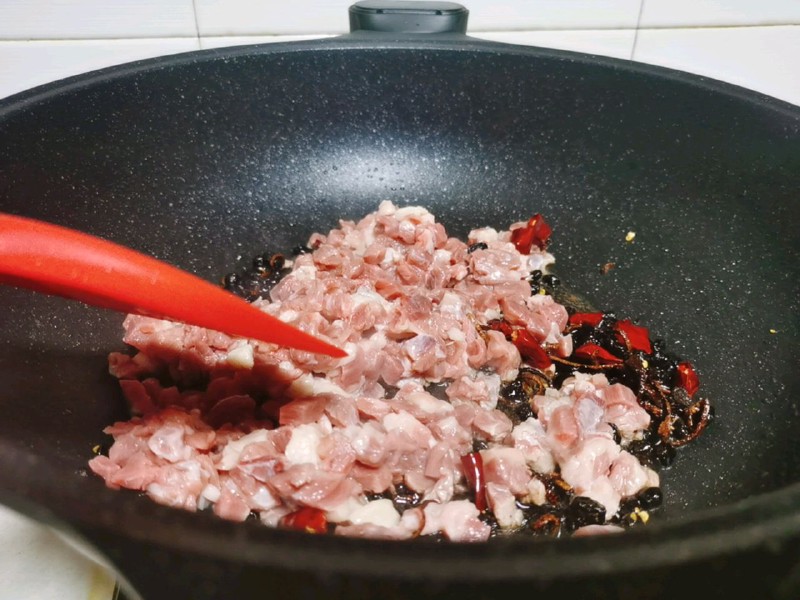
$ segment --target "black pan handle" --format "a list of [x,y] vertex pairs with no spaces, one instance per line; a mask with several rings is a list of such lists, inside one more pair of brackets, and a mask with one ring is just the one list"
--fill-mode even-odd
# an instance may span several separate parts
[[350,33],[362,31],[402,34],[466,34],[469,11],[463,6],[454,2],[385,0],[363,0],[349,7]]

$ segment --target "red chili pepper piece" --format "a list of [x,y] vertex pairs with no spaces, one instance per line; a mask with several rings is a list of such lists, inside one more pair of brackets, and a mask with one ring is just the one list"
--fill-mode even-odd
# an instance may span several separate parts
[[494,319],[486,323],[489,329],[503,333],[507,339],[511,337],[514,331],[512,326],[508,322],[503,319]]
[[547,246],[552,230],[550,226],[546,223],[541,214],[536,213],[528,222],[526,226],[515,229],[511,233],[511,240],[514,244],[517,250],[522,254],[529,254],[532,246],[534,245],[543,250]]
[[689,362],[684,362],[677,365],[677,385],[685,389],[689,396],[693,398],[699,387],[699,379],[691,363]]
[[627,342],[632,350],[644,351],[647,355],[652,353],[652,346],[650,341],[648,329],[640,326],[635,325],[628,320],[624,320],[616,322],[616,329],[624,333],[624,337],[618,334],[618,339],[624,344],[627,337]]
[[529,254],[533,241],[533,231],[526,226],[516,229],[511,232],[511,240],[520,254]]
[[324,512],[319,509],[308,507],[304,507],[284,516],[279,523],[285,527],[305,531],[309,533],[326,533],[328,525]]
[[598,327],[603,317],[603,312],[595,312],[593,313],[574,313],[569,318],[569,325],[578,326],[588,325],[594,327]]
[[477,452],[472,452],[461,457],[461,461],[464,473],[471,490],[473,491],[475,499],[475,504],[479,511],[484,511],[487,507],[485,488],[485,477],[483,469],[483,464],[481,455]]
[[605,349],[595,344],[589,343],[580,347],[573,352],[574,356],[585,360],[588,360],[595,364],[618,364],[624,361],[620,358],[615,356]]
[[536,340],[527,330],[521,330],[514,331],[511,337],[513,343],[519,351],[522,358],[532,366],[539,369],[545,369],[552,365],[552,361],[546,352]]

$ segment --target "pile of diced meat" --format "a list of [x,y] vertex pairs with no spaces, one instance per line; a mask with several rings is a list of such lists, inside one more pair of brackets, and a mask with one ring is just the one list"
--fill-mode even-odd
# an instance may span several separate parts
[[[336,359],[143,316],[127,316],[124,339],[137,353],[110,355],[110,367],[137,417],[105,429],[115,439],[107,454],[94,457],[89,466],[112,487],[140,490],[159,503],[190,510],[210,508],[222,518],[241,521],[255,512],[265,524],[280,525],[299,510],[315,509],[336,534],[398,539],[438,533],[453,541],[485,541],[492,531],[471,499],[460,458],[480,443],[488,505],[501,529],[513,531],[524,519],[517,503],[546,503],[543,475],[555,472],[578,494],[602,503],[609,518],[617,512],[621,499],[658,484],[658,476],[615,442],[615,429],[625,441],[639,437],[651,421],[629,388],[608,382],[603,374],[577,374],[533,400],[534,416],[516,425],[496,407],[502,384],[516,378],[522,357],[501,332],[482,327],[500,317],[527,332],[556,355],[567,356],[572,352],[567,310],[548,295],[531,294],[530,273],[553,263],[553,256],[535,247],[525,256],[510,241],[512,232],[485,228],[472,231],[466,242],[451,237],[426,209],[385,203],[357,223],[345,221],[327,235],[314,234],[307,244],[314,252],[297,256],[289,273],[256,305],[266,312],[347,350],[347,358]],[[398,487],[415,493],[421,501],[401,512],[390,498]]]

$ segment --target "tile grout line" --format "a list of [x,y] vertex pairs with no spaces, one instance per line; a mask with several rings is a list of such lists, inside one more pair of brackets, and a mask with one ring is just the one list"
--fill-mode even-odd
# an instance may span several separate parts
[[109,37],[89,37],[71,38],[67,37],[61,38],[6,38],[0,37],[0,44],[14,44],[68,42],[76,43],[85,42],[107,42],[130,41],[167,41],[190,40],[198,39],[197,33],[190,35],[167,35],[163,36]]
[[[190,35],[175,35],[118,37],[40,38],[8,38],[0,37],[0,44],[71,42],[106,42],[129,41],[162,41],[235,37],[245,38],[250,37],[278,37],[301,36],[307,37],[318,36],[334,36],[342,33],[321,32],[299,33],[253,33],[231,34],[211,34],[200,36],[199,31],[199,25],[196,20],[195,27],[195,33]],[[657,31],[661,30],[690,31],[701,29],[717,30],[730,29],[745,29],[800,27],[800,23],[779,23],[772,24],[718,25],[665,26],[641,27],[637,24],[636,28],[595,28],[531,29],[490,29],[470,30],[471,34],[491,33],[496,34],[577,32],[622,31],[635,31],[634,42],[638,37],[639,31]],[[642,0],[643,5],[647,0]]]
[[633,44],[632,43],[630,59],[633,62],[637,46],[638,40],[642,17],[646,0],[641,0],[640,2],[639,13],[637,19],[636,28],[635,28]]
[[[468,34],[489,32],[496,33],[541,32],[551,32],[568,31],[572,32],[593,31],[633,31],[640,28],[644,30],[655,30],[676,29],[685,30],[708,29],[737,29],[770,28],[800,27],[800,20],[789,22],[743,23],[739,24],[733,23],[712,24],[714,23],[653,25],[646,27],[640,27],[645,0],[642,0],[636,26],[631,27],[621,26],[587,26],[567,27],[563,26],[544,28],[529,27],[525,28],[486,29],[482,28],[468,30]],[[307,35],[298,33],[289,34],[266,34],[269,35]],[[234,34],[238,36],[259,35],[264,34]]]
[[193,13],[195,30],[195,36],[197,40],[199,50],[201,47],[201,41],[199,27],[199,21],[197,11],[197,4],[196,0],[192,0]]

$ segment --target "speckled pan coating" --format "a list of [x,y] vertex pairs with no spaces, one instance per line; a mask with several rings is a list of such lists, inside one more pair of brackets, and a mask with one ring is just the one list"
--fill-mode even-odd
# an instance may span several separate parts
[[[436,596],[453,590],[472,598],[542,589],[553,576],[575,592],[591,581],[600,597],[619,597],[622,577],[651,581],[634,596],[684,588],[671,565],[707,576],[709,561],[723,565],[719,582],[741,591],[754,564],[768,570],[776,598],[800,585],[790,574],[800,535],[800,271],[800,109],[738,88],[679,73],[602,58],[444,37],[440,42],[354,38],[210,51],[124,66],[46,86],[0,102],[0,210],[69,225],[132,246],[214,280],[232,269],[239,255],[290,249],[312,233],[374,210],[381,199],[425,205],[457,236],[485,223],[501,227],[540,211],[551,222],[558,275],[597,306],[643,323],[674,352],[693,360],[718,414],[712,428],[664,474],[666,509],[652,525],[619,538],[539,543],[521,539],[478,547],[389,544],[356,540],[320,539],[170,511],[133,495],[113,492],[85,473],[85,463],[102,427],[124,413],[123,401],[104,370],[107,351],[119,349],[121,316],[11,289],[0,290],[0,499],[40,518],[65,522],[101,546],[148,598],[181,596],[188,585],[194,598],[213,597],[219,585],[236,585],[241,598],[258,581],[279,591],[331,597],[342,590],[356,597]],[[427,584],[394,584],[406,578],[425,578]],[[153,588],[145,576],[153,568],[160,573]],[[634,575],[625,573],[640,562],[648,566]],[[610,261],[617,266],[603,276],[599,268]]]

